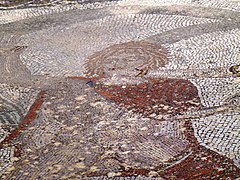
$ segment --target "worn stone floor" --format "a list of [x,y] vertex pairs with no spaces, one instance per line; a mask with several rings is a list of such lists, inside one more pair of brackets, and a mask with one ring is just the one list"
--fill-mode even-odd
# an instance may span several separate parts
[[0,0],[0,179],[57,179],[119,179],[123,180],[144,179],[240,179],[240,0],[234,0],[72,0]]

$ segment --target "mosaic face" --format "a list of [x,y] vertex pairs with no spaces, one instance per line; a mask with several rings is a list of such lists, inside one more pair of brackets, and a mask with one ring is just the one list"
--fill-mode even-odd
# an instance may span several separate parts
[[155,69],[159,67],[162,67],[166,65],[168,61],[166,52],[161,46],[146,42],[142,41],[138,42],[132,42],[116,45],[115,45],[95,54],[88,59],[87,67],[88,71],[87,73],[91,76],[102,76],[111,77],[115,75],[120,76],[135,76],[138,74],[136,70],[147,69],[152,70],[150,69]]
[[0,1],[0,48],[0,178],[5,179],[152,179],[236,179],[240,177],[240,158],[239,96],[240,92],[239,83],[239,44],[240,40],[239,19],[240,7],[238,1],[226,0],[197,1],[183,0],[129,0],[109,1],[87,0],[69,1],[48,0],[38,1],[20,0],[16,1]]

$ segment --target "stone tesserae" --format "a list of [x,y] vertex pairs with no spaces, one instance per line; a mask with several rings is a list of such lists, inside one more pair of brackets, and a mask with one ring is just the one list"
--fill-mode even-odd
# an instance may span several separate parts
[[234,0],[103,0],[0,0],[0,179],[93,179],[136,180],[165,179],[240,179],[240,15],[240,0]]

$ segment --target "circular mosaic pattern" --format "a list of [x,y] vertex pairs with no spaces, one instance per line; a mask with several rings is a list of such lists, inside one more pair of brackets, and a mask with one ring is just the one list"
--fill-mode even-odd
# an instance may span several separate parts
[[88,61],[86,65],[87,71],[88,76],[103,76],[107,77],[118,76],[135,76],[139,73],[136,72],[145,69],[153,69],[165,66],[168,62],[166,50],[165,50],[160,46],[148,42],[141,41],[137,42],[129,42],[121,44],[114,45],[100,52],[95,53],[95,54],[88,58]]

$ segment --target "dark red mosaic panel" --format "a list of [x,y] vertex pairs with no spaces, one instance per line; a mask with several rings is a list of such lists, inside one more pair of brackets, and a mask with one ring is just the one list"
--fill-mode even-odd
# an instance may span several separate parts
[[155,114],[157,115],[162,114],[174,114],[179,113],[193,107],[200,107],[200,100],[198,96],[198,92],[196,87],[192,83],[187,80],[179,79],[150,79],[148,83],[141,84],[135,85],[129,85],[123,86],[113,85],[109,86],[101,85],[96,86],[96,90],[109,99],[112,100],[118,104],[122,105],[137,112],[142,113],[146,115]]

